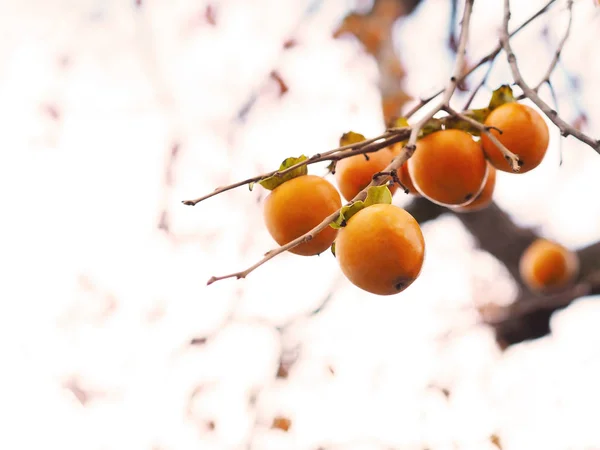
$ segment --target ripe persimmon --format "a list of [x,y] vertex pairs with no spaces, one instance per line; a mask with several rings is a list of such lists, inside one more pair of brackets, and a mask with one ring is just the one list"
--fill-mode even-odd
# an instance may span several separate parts
[[359,211],[349,219],[345,227],[340,229],[335,245],[336,258],[344,275],[356,286],[368,292],[379,295],[391,295],[401,292],[413,283],[420,273],[424,260],[425,244],[419,223],[405,210],[392,204],[374,204]]
[[[325,218],[341,208],[341,201],[340,194],[330,182],[318,176],[312,175],[303,175],[286,181],[277,187],[267,196],[264,206],[264,218],[268,231],[279,245],[284,245],[309,231],[322,222]],[[305,256],[309,256],[319,254],[328,248],[336,238],[337,230],[327,227],[312,239],[288,250],[292,253]]]
[[[546,153],[549,142],[549,130],[545,121],[539,113],[531,107],[515,102],[509,102],[498,107],[489,114],[485,121],[485,125],[491,127],[490,132],[509,150],[518,156],[521,161],[521,167],[518,173],[525,173],[537,167],[542,161]],[[482,148],[490,162],[499,170],[514,173],[509,162],[505,158],[503,154],[487,135],[482,134],[481,139]],[[497,129],[502,130],[501,134]]]
[[[369,185],[372,180],[373,175],[384,170],[394,158],[389,149],[385,148],[384,149],[371,153],[366,154],[367,158],[362,154],[339,160],[336,165],[335,174],[337,183],[342,196],[348,201],[352,200],[359,192]],[[389,187],[392,194],[397,190],[397,184]]]
[[418,140],[415,152],[408,162],[408,170],[415,187],[421,195],[435,203],[447,206],[458,206],[466,204],[471,201],[480,193],[483,188],[487,167],[485,156],[481,148],[468,133],[453,128],[432,133],[423,138]]
[[[398,177],[403,185],[408,189],[410,194],[416,195],[420,195],[415,187],[408,170],[408,165],[406,161],[397,171]],[[394,158],[401,152],[404,145],[403,143],[398,143],[389,148]]]
[[545,239],[536,239],[524,252],[521,257],[519,268],[522,280],[532,291],[545,292],[562,288],[569,284],[577,276],[579,269],[579,260],[576,253],[555,242]]
[[452,209],[457,212],[472,212],[482,210],[491,204],[496,182],[496,170],[488,161],[488,170],[486,180],[483,189],[475,199],[466,205],[454,207]]

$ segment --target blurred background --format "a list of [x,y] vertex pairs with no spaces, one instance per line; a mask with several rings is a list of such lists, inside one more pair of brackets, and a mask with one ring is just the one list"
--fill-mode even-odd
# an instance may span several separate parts
[[[443,87],[451,73],[462,3],[449,0],[393,1],[320,0],[0,0],[0,184],[5,211],[0,242],[4,266],[0,286],[0,448],[15,450],[41,448],[100,450],[535,449],[600,450],[600,432],[595,411],[600,400],[600,305],[595,297],[582,297],[551,317],[549,335],[502,348],[477,313],[477,305],[513,302],[518,288],[503,264],[480,247],[457,217],[448,213],[422,225],[428,253],[421,277],[402,295],[381,298],[361,291],[343,278],[331,253],[311,258],[282,254],[243,280],[225,280],[206,287],[207,279],[246,268],[275,245],[262,223],[263,188],[233,190],[191,207],[180,204],[223,185],[277,168],[283,158],[334,149],[342,133],[351,130],[370,137],[382,133],[389,110],[407,110],[419,99]],[[515,222],[575,250],[600,240],[600,156],[571,137],[564,140],[550,122],[551,146],[540,168],[523,175],[499,173],[494,200]],[[574,3],[572,33],[552,78],[561,117],[595,136],[600,125],[600,11],[593,0],[579,0]],[[512,41],[526,80],[535,86],[546,71],[568,22],[567,1],[560,1]],[[475,0],[467,62],[472,64],[497,46],[503,1]],[[486,107],[492,89],[512,80],[502,53],[472,106]],[[513,2],[511,29],[532,15],[544,1]],[[486,71],[486,66],[470,77],[465,88],[473,89]],[[453,105],[460,109],[470,92],[458,91]],[[406,207],[412,200],[399,192],[394,203]],[[325,164],[310,166],[310,173],[325,175]],[[542,86],[539,94],[551,103],[550,91]]]

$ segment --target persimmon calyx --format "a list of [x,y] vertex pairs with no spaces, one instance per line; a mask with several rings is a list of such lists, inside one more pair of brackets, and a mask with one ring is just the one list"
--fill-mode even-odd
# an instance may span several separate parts
[[493,91],[492,96],[489,103],[488,108],[491,111],[504,104],[516,101],[512,89],[509,85],[502,85],[497,89]]
[[[307,165],[303,165],[281,175],[276,174],[258,181],[261,186],[268,190],[273,190],[285,182],[300,176],[307,175],[308,171]],[[286,170],[295,165],[308,159],[304,154],[299,157],[288,157],[282,162],[279,168],[279,172]],[[252,190],[255,183],[249,183],[249,189]]]
[[382,185],[380,186],[372,186],[368,188],[366,197],[364,201],[356,201],[342,207],[337,219],[330,224],[331,228],[338,229],[343,228],[351,217],[361,210],[369,206],[376,204],[392,204],[392,195],[387,185]]

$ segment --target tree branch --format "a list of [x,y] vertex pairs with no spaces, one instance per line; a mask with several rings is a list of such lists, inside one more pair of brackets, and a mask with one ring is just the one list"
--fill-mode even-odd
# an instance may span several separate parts
[[519,264],[521,255],[532,242],[539,237],[533,230],[517,226],[506,213],[494,203],[485,209],[469,214],[456,213],[420,197],[411,202],[406,208],[420,224],[429,220],[433,220],[445,213],[452,214],[460,221],[475,239],[479,247],[503,263],[519,288],[519,294],[514,302],[506,306],[489,304],[479,308],[482,323],[492,327],[500,344],[505,347],[516,343],[541,337],[550,332],[549,322],[553,313],[568,306],[575,300],[583,296],[600,294],[600,241],[577,251],[580,264],[579,276],[572,285],[560,292],[544,295],[530,292],[520,279]]
[[569,37],[572,24],[573,14],[573,0],[568,0],[567,5],[568,10],[569,14],[568,24],[564,35],[562,39],[559,44],[554,56],[543,78],[533,90],[538,93],[540,88],[544,83],[550,83],[550,78],[560,59],[560,56],[565,45]]
[[500,40],[503,47],[507,55],[507,59],[515,82],[522,90],[526,97],[538,106],[544,113],[561,131],[562,136],[566,137],[570,135],[585,143],[600,154],[600,140],[594,139],[573,127],[566,122],[548,105],[542,100],[535,90],[530,87],[524,80],[518,66],[516,56],[511,47],[508,28],[510,17],[510,0],[504,0],[504,17]]
[[332,150],[316,154],[284,170],[277,170],[253,177],[225,186],[217,188],[212,192],[194,200],[185,200],[181,202],[185,205],[193,206],[207,199],[219,194],[235,188],[257,182],[266,178],[273,176],[282,176],[300,167],[325,161],[336,161],[360,154],[372,153],[395,143],[400,142],[408,137],[410,127],[390,130],[379,136],[356,143],[345,145]]
[[[448,104],[450,99],[455,91],[460,73],[464,60],[468,38],[468,33],[472,9],[474,0],[465,0],[465,6],[462,20],[458,51],[453,72],[448,85],[444,92],[441,102],[411,129],[408,141],[402,150],[382,172],[390,173],[400,168],[412,155],[416,148],[416,142],[421,128],[439,111]],[[338,217],[340,209],[326,218],[317,226],[303,235],[284,245],[267,252],[262,259],[245,270],[222,276],[214,276],[209,279],[207,284],[209,285],[217,281],[229,278],[243,279],[259,267],[274,257],[312,239]],[[381,185],[389,179],[389,175],[382,174],[373,177],[369,185],[356,195],[348,204],[365,199],[369,187]],[[384,147],[390,145],[395,138],[396,142],[405,141],[406,137],[399,134],[385,143]]]
[[[458,83],[463,81],[484,64],[489,62],[493,62],[502,49],[502,45],[500,42],[493,50],[483,57],[473,66],[458,78]],[[511,38],[528,26],[528,25],[541,16],[557,1],[555,0],[549,0],[546,4],[516,28],[509,36]],[[443,93],[445,89],[440,89],[440,90],[428,97],[420,99],[418,104],[409,110],[405,115],[406,118],[409,118],[424,106]]]
[[477,129],[482,133],[486,134],[488,137],[502,153],[511,166],[511,167],[514,172],[518,172],[521,166],[521,162],[518,156],[513,153],[502,144],[490,131],[490,127],[486,126],[464,114],[458,112],[448,106],[443,109],[452,116],[453,116],[468,123]]

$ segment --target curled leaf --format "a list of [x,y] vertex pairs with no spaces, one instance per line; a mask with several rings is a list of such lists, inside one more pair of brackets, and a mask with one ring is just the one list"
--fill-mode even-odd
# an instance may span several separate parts
[[[338,218],[329,225],[335,229],[339,229],[345,226],[350,218],[362,209],[375,204],[391,204],[392,200],[392,195],[386,184],[381,186],[373,186],[368,189],[365,201],[357,201],[342,207]],[[334,248],[331,250],[334,252]]]
[[[263,179],[257,182],[266,189],[272,190],[285,182],[297,177],[305,175],[308,173],[308,169],[305,164],[282,175],[275,175]],[[304,154],[299,157],[290,157],[285,159],[280,166],[279,171],[282,171],[308,159]],[[249,190],[253,190],[251,186]]]
[[382,185],[380,186],[373,186],[369,188],[367,192],[367,196],[364,202],[365,207],[375,204],[392,204],[392,195],[387,185]]
[[350,218],[359,211],[363,209],[365,206],[363,201],[357,201],[348,205],[344,205],[341,209],[337,219],[330,224],[331,228],[338,229],[343,228],[347,223]]
[[504,104],[507,103],[516,101],[511,87],[508,85],[503,85],[496,89],[493,93],[490,101],[488,107],[490,111],[491,111]]
[[345,133],[341,136],[341,137],[339,142],[340,146],[345,146],[358,143],[363,141],[366,140],[365,136],[361,134],[350,131]]
[[250,182],[248,185],[250,191],[252,191],[254,187],[255,183],[256,182]]

